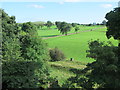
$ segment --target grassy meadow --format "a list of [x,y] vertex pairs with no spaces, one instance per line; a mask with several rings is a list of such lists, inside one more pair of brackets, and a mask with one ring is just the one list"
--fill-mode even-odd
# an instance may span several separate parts
[[[88,43],[90,40],[95,40],[99,39],[100,41],[110,41],[115,45],[117,45],[118,41],[117,41],[112,38],[109,40],[107,38],[105,34],[106,34],[106,27],[102,26],[84,26],[80,25],[80,30],[77,32],[81,32],[76,34],[70,35],[57,37],[53,37],[54,36],[62,35],[60,33],[55,26],[52,26],[50,29],[44,26],[42,29],[38,29],[38,32],[39,36],[43,38],[43,39],[48,45],[48,48],[53,48],[57,47],[64,52],[65,56],[66,56],[66,60],[62,61],[52,62],[48,62],[48,63],[50,66],[51,74],[50,72],[51,77],[57,78],[59,82],[60,86],[61,85],[70,77],[76,75],[71,71],[69,70],[74,69],[82,69],[86,67],[86,64],[94,61],[94,59],[88,58],[86,58],[86,50],[89,50]],[[74,28],[72,28],[72,30],[68,33],[75,33]],[[71,58],[75,59],[72,61],[70,61],[70,57]],[[87,31],[90,30],[93,29],[92,31]],[[50,37],[52,37],[54,38],[49,38]],[[47,38],[48,39],[44,39],[45,38]]]
[[[70,60],[68,59],[73,58],[75,60],[86,63],[94,61],[92,60],[94,59],[86,58],[86,50],[90,49],[88,47],[88,41],[92,40],[96,40],[99,39],[101,41],[110,41],[115,45],[117,45],[117,41],[116,41],[113,39],[108,40],[105,34],[106,28],[106,27],[99,28],[102,26],[80,26],[80,30],[77,32],[81,32],[76,34],[65,36],[63,36],[51,38],[45,39],[45,43],[46,42],[48,43],[48,47],[51,48],[57,47],[64,52],[65,55],[67,60]],[[42,30],[38,30],[39,35],[44,39],[46,37],[50,37],[54,36],[61,35],[59,31],[57,30],[55,26],[54,26],[49,29],[46,27],[45,26]],[[97,29],[95,30],[86,32],[82,32],[80,31],[90,30],[92,29]],[[75,33],[73,28],[69,33]]]

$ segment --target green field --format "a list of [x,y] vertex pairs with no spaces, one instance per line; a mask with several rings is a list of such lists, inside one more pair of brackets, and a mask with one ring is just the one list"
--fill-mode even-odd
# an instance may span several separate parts
[[[83,32],[71,35],[58,37],[46,39],[44,40],[48,43],[48,47],[51,48],[57,47],[64,52],[65,55],[67,60],[70,60],[68,59],[73,58],[75,60],[79,60],[80,62],[84,62],[86,63],[94,61],[92,60],[94,59],[86,58],[86,50],[90,49],[88,47],[88,40],[89,42],[92,38],[92,40],[96,40],[99,39],[101,41],[110,41],[115,45],[117,45],[117,41],[111,38],[112,39],[108,40],[105,34],[106,28],[107,27],[99,28],[102,26],[80,26],[80,31],[90,30],[94,28],[98,28],[98,29],[91,31],[87,32]],[[57,28],[54,26],[52,27],[50,28],[52,29],[47,29],[45,26],[43,30],[38,30],[39,35],[43,38],[48,37],[57,36],[55,35],[60,35],[59,31],[55,29]],[[74,31],[74,29],[73,29],[68,33],[73,33]]]
[[[64,52],[65,56],[66,56],[66,60],[65,61],[49,62],[48,62],[51,67],[51,74],[50,72],[51,77],[57,78],[59,82],[60,86],[61,85],[70,77],[75,75],[74,73],[69,70],[72,69],[81,69],[85,68],[86,64],[90,62],[93,62],[94,60],[90,58],[86,58],[86,50],[88,50],[88,41],[92,40],[96,40],[99,39],[100,41],[110,41],[115,45],[117,45],[118,42],[112,38],[109,40],[107,38],[105,34],[106,32],[106,27],[99,28],[102,26],[80,26],[80,30],[78,31],[81,32],[76,34],[65,36],[55,37],[52,36],[56,36],[61,35],[59,31],[57,30],[55,26],[52,26],[49,30],[47,27],[43,27],[43,28],[38,30],[39,37],[40,35],[47,44],[48,42],[48,48],[52,48],[57,47]],[[96,30],[84,32],[82,31],[94,29],[97,28]],[[72,28],[72,30],[68,33],[74,33],[74,28]],[[74,58],[74,61],[70,61],[70,58]],[[53,38],[44,39],[44,38],[48,38],[46,37],[53,37]]]
[[[59,35],[62,35],[58,30],[56,26],[52,26],[51,28],[47,28],[45,25],[43,28],[38,30],[38,33],[40,36],[45,38],[46,37],[51,37]],[[84,26],[80,25],[80,30],[77,32],[87,30],[91,30],[91,29],[100,27],[102,26]],[[70,32],[67,33],[75,33],[74,28],[72,28]]]

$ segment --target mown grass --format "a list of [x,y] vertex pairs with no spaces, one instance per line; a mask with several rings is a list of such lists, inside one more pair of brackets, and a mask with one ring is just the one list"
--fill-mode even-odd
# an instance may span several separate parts
[[[53,26],[49,28],[48,29],[45,25],[42,29],[40,28],[39,27],[38,32],[39,36],[44,37],[50,37],[55,36],[62,35],[55,25]],[[90,30],[94,28],[100,27],[102,26],[88,26],[78,25],[80,26],[80,30],[78,32],[86,30]],[[74,27],[73,29],[72,27],[71,31],[68,32],[68,34],[71,33],[75,33]]]
[[101,41],[110,41],[115,45],[117,45],[117,41],[112,38],[109,40],[107,38],[105,34],[105,32],[106,28],[102,28],[94,31],[86,32],[82,32],[77,34],[66,36],[59,37],[47,39],[45,40],[48,44],[48,47],[51,48],[57,47],[63,51],[65,53],[66,59],[74,58],[76,60],[80,60],[78,61],[89,63],[87,62],[92,62],[93,60],[94,59],[86,58],[86,50],[88,50],[89,49],[88,44],[88,40],[89,42],[92,38],[92,40],[96,40],[99,39]]
[[[50,48],[54,48],[57,47],[64,52],[65,55],[67,60],[70,60],[68,59],[72,58],[81,62],[85,62],[86,63],[94,61],[94,60],[90,58],[86,58],[86,50],[90,49],[89,48],[88,45],[88,41],[92,40],[96,40],[99,39],[101,41],[110,41],[115,45],[117,45],[118,42],[112,38],[109,40],[107,39],[106,34],[106,27],[102,28],[99,28],[100,26],[79,26],[81,27],[80,31],[89,30],[95,28],[97,28],[98,27],[99,29],[87,32],[82,32],[77,34],[65,36],[58,37],[46,39],[45,41],[48,43],[48,47]],[[47,30],[38,30],[39,35],[43,37],[47,36],[56,35],[60,34],[58,30],[54,29],[57,27],[54,26],[50,28],[52,29],[51,30],[45,29]],[[71,34],[73,30],[74,31],[73,29],[71,32]]]

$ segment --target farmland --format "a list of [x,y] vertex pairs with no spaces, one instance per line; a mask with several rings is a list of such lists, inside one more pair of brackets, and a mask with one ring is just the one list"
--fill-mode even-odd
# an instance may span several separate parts
[[[57,47],[64,52],[65,56],[66,56],[66,60],[64,61],[52,62],[48,62],[51,67],[51,77],[57,78],[59,82],[60,85],[62,85],[66,80],[72,76],[75,76],[75,74],[69,70],[72,69],[82,69],[86,67],[86,64],[94,61],[94,59],[86,57],[86,50],[88,50],[89,49],[88,44],[88,42],[92,40],[96,40],[99,39],[101,41],[110,41],[114,44],[112,45],[117,45],[118,41],[112,38],[108,40],[106,36],[106,32],[107,28],[104,26],[82,26],[81,24],[80,28],[79,33],[65,36],[58,36],[61,35],[59,31],[57,30],[55,26],[52,26],[49,30],[47,27],[43,27],[43,29],[38,29],[38,33],[40,37],[42,37],[44,41],[48,44],[48,48],[53,48]],[[74,30],[74,28],[72,28],[72,30],[68,33],[75,33]],[[75,60],[71,62],[70,59],[70,58],[72,58]],[[56,37],[57,36],[59,37]]]
[[[105,35],[106,34],[105,30],[106,32],[106,27],[96,26],[80,26],[80,31],[78,32],[81,32],[76,34],[65,36],[63,36],[51,38],[45,39],[46,43],[48,43],[48,47],[51,48],[57,47],[65,53],[67,61],[68,60],[71,58],[73,58],[75,60],[82,62],[89,63],[87,62],[92,62],[93,60],[94,59],[86,58],[86,50],[90,49],[88,47],[88,41],[92,40],[96,40],[99,39],[101,41],[110,41],[115,45],[117,45],[118,42],[113,39],[113,38],[109,40],[107,38]],[[53,25],[53,27],[50,28],[52,29],[48,29],[44,27],[44,29],[42,30],[38,30],[39,35],[44,39],[44,38],[49,37],[60,35],[61,35],[57,29],[56,31],[56,29]],[[83,32],[81,31],[90,30],[92,29],[97,29],[92,31]],[[74,33],[74,29],[73,29],[68,33]]]

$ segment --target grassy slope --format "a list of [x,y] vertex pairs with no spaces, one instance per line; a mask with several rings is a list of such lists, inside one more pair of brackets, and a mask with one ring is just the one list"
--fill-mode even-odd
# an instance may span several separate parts
[[[65,61],[53,62],[49,62],[49,65],[51,65],[51,76],[53,77],[57,77],[58,81],[59,79],[59,84],[62,85],[65,81],[68,78],[72,76],[75,76],[73,75],[75,74],[70,71],[68,71],[72,68],[77,69],[81,69],[85,68],[86,63],[94,61],[89,59],[91,58],[86,58],[86,51],[88,48],[88,41],[92,39],[94,40],[99,39],[102,41],[108,41],[108,40],[105,35],[106,28],[102,28],[104,29],[99,29],[95,31],[85,32],[84,32],[77,34],[68,36],[64,36],[60,37],[52,38],[45,40],[48,44],[50,49],[51,48],[54,48],[56,46],[60,48],[66,55],[67,59],[71,58],[72,57],[76,60],[74,61]],[[38,30],[39,34],[43,37],[47,37],[55,35],[60,35],[60,34],[55,28],[57,27],[53,26],[49,31],[46,27],[42,28],[45,30]],[[82,26],[80,31],[87,30],[94,28],[97,28],[95,27],[84,27]],[[117,41],[116,41],[112,39],[109,41],[111,41],[116,45],[117,45]],[[73,31],[69,32],[71,33],[75,32]]]
[[[76,60],[78,60],[82,62],[90,62],[94,61],[89,59],[90,58],[86,58],[86,50],[88,50],[88,41],[92,39],[94,40],[99,39],[101,40],[99,41],[108,41],[108,40],[105,35],[105,32],[103,32],[107,29],[106,28],[102,28],[104,29],[101,29],[93,31],[87,32],[83,32],[81,33],[68,36],[64,36],[55,38],[52,38],[45,40],[48,44],[49,47],[52,48],[56,47],[56,46],[62,50],[65,54],[67,58],[68,59],[72,58],[71,57],[75,59]],[[117,45],[117,41],[116,41],[112,39],[109,40],[111,41],[116,45]]]
[[[52,26],[50,29],[45,26],[43,28],[38,30],[38,34],[42,37],[53,37],[51,36],[63,35],[57,30],[56,26]],[[82,26],[81,24],[80,29],[78,32],[80,31],[89,30],[93,28],[101,27],[99,26]],[[74,28],[71,28],[73,29],[69,32],[67,33],[75,33]]]

